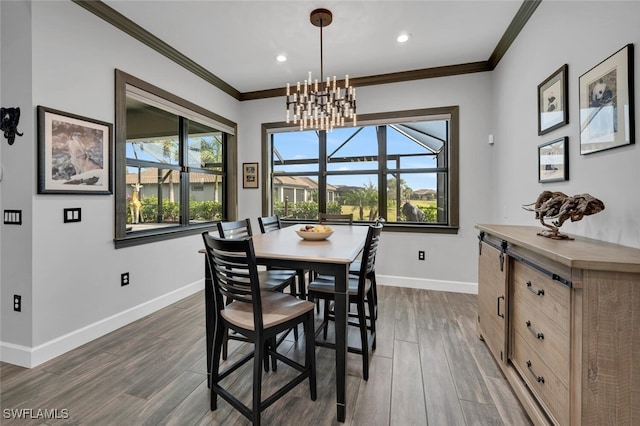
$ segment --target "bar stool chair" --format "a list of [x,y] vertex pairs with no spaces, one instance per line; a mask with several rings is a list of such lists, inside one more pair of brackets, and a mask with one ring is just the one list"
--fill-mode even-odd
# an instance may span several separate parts
[[[315,401],[317,397],[314,324],[314,304],[283,293],[263,290],[260,284],[252,239],[225,239],[212,236],[204,231],[203,236],[208,263],[213,277],[216,325],[213,338],[213,353],[211,359],[210,409],[214,412],[217,408],[217,397],[220,396],[251,421],[253,425],[260,425],[261,412],[283,396],[301,382],[309,380],[310,399]],[[298,371],[299,373],[267,398],[262,399],[262,361],[266,364],[269,357],[279,360]],[[303,365],[277,352],[274,342],[278,334],[294,327],[301,323],[304,327],[305,337],[305,360]],[[221,381],[227,377],[253,358],[252,399],[251,407],[247,406],[222,385]],[[227,329],[232,329],[254,344],[254,351],[247,354],[224,370],[220,371],[222,345]],[[222,298],[232,301],[227,303]]]
[[[374,264],[374,269],[370,273],[368,278],[370,279],[372,288],[372,292],[374,304],[374,311],[375,319],[377,320],[378,307],[377,300],[378,300],[377,293],[377,284],[375,270],[375,262]],[[361,264],[361,260],[355,260],[350,266],[349,270],[349,274],[357,276],[360,272]],[[384,217],[378,217],[375,223],[376,225],[380,224],[383,225],[386,221]]]
[[[348,288],[348,303],[356,305],[356,314],[349,314],[348,325],[358,327],[360,334],[361,348],[348,347],[348,351],[362,355],[363,379],[368,381],[369,373],[369,346],[373,352],[376,347],[376,333],[372,285],[369,277],[375,266],[375,259],[383,224],[376,224],[369,227],[363,253],[359,275],[349,277]],[[308,285],[308,294],[309,300],[324,299],[324,317],[322,325],[316,330],[316,337],[323,331],[324,341],[316,341],[316,345],[330,347],[335,349],[335,344],[326,342],[328,322],[336,319],[329,302],[335,301],[335,277],[331,276],[319,275]],[[369,315],[366,314],[365,303],[368,308]]]
[[[283,292],[288,286],[293,296],[296,296],[296,281],[295,283],[296,272],[292,270],[260,270],[258,274],[261,290]],[[250,219],[245,219],[236,221],[218,222],[217,226],[220,237],[224,239],[250,239],[253,235]],[[226,360],[228,355],[228,339],[234,340],[245,341],[242,336],[227,333],[223,343],[223,350],[222,354],[223,360]],[[294,333],[296,341],[298,337],[298,331],[295,327]],[[227,302],[231,302],[230,298]]]

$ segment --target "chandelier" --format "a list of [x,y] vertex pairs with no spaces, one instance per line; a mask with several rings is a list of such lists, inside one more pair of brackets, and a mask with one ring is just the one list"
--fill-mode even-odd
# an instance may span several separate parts
[[331,131],[336,126],[344,126],[346,119],[351,119],[353,125],[356,126],[356,97],[355,88],[349,85],[349,75],[345,76],[344,87],[338,87],[335,75],[332,80],[328,77],[324,81],[323,66],[323,43],[322,30],[332,22],[332,13],[326,9],[317,9],[310,13],[310,22],[315,26],[320,28],[320,79],[313,80],[311,71],[303,83],[297,82],[295,89],[287,83],[286,94],[286,123],[300,124],[300,130],[311,128]]

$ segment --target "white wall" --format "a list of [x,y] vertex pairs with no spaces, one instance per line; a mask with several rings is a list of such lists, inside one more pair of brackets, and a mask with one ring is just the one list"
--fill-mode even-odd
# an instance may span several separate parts
[[[4,2],[0,5],[2,9],[0,31],[2,73],[0,83],[3,107],[21,107],[21,115],[18,129],[24,136],[17,136],[13,145],[9,146],[4,136],[0,135],[0,158],[3,176],[0,185],[0,196],[3,210],[22,210],[22,226],[0,224],[1,229],[0,242],[2,249],[0,273],[0,342],[12,342],[16,344],[30,346],[32,325],[31,311],[32,289],[32,273],[31,266],[33,262],[31,251],[32,229],[32,197],[35,178],[33,166],[35,153],[33,138],[35,127],[33,123],[34,113],[31,108],[32,91],[30,81],[31,77],[32,59],[29,53],[31,44],[31,6],[24,2]],[[13,313],[13,294],[22,295],[22,314]]]
[[[640,2],[602,1],[543,1],[493,73],[494,89],[493,126],[496,135],[493,186],[495,190],[493,222],[536,225],[533,213],[524,211],[520,205],[535,201],[539,193],[545,190],[558,190],[570,195],[588,193],[602,200],[606,207],[604,211],[574,223],[564,223],[561,231],[640,248],[640,199],[637,188],[640,183],[640,126],[639,104],[640,70]],[[628,43],[633,43],[635,48],[635,96],[636,144],[607,151],[581,156],[579,136],[579,77]],[[537,136],[537,86],[564,63],[568,64],[569,98],[569,124],[542,136]],[[569,163],[570,179],[566,182],[541,184],[537,182],[537,145],[563,136],[569,136]]]
[[[492,165],[492,148],[487,142],[491,127],[492,82],[491,73],[478,73],[466,75],[392,84],[382,86],[370,86],[358,88],[358,109],[361,114],[456,105],[460,106],[460,230],[457,235],[399,233],[384,232],[376,265],[377,275],[381,284],[475,292],[477,279],[477,231],[473,228],[476,223],[489,221],[491,217],[492,188],[487,184],[491,181]],[[274,98],[243,103],[240,125],[240,139],[239,162],[259,161],[261,157],[261,123],[266,122],[279,122],[284,120],[284,98]],[[239,202],[239,216],[255,218],[261,214],[260,191],[245,189],[240,191]],[[418,261],[417,250],[426,250],[426,261]]]
[[[114,196],[36,194],[36,107],[40,105],[112,123],[114,119],[114,72],[117,68],[234,121],[238,120],[239,102],[72,2],[17,2],[2,2],[3,100],[22,107],[21,131],[26,133],[11,147],[2,143],[2,158],[5,174],[1,184],[3,208],[20,208],[24,210],[24,226],[2,226],[2,333],[0,344],[2,360],[24,365],[34,365],[116,328],[196,291],[203,288],[203,258],[197,252],[203,244],[199,235],[116,250],[114,246]],[[62,222],[63,207],[81,207],[83,222],[66,224]],[[13,294],[23,294],[23,313],[12,312],[10,299]],[[130,272],[131,285],[120,287],[121,272]],[[6,36],[8,30],[17,30],[22,37]],[[19,61],[5,58],[16,50]]]

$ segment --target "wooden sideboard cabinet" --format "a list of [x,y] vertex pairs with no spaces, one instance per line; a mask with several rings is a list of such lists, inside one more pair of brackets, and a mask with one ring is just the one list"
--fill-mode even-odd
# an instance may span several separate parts
[[640,249],[579,237],[574,240],[554,240],[538,236],[539,227],[500,225],[475,225],[479,231],[478,302],[478,333],[485,342],[534,424],[541,425],[640,425]]

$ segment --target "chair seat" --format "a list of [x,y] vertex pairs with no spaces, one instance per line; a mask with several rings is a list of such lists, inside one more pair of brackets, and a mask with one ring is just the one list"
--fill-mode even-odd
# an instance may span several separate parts
[[[281,324],[300,316],[306,312],[314,310],[315,306],[312,302],[299,299],[289,295],[277,292],[265,291],[261,291],[261,296],[263,316],[263,325],[265,329]],[[254,330],[253,313],[253,308],[251,304],[246,303],[232,302],[224,308],[221,312],[222,317],[232,324],[247,330]]]
[[271,291],[279,291],[291,285],[291,280],[295,280],[296,271],[292,270],[266,270],[264,271],[259,271],[258,274],[261,289]]
[[[333,276],[318,275],[308,286],[308,292],[327,293],[335,293],[335,280]],[[349,277],[348,290],[348,294],[351,296],[356,296],[358,293],[358,277]],[[370,281],[365,284],[365,293],[369,291],[371,285]]]

